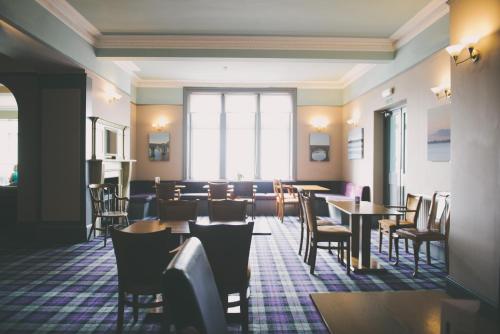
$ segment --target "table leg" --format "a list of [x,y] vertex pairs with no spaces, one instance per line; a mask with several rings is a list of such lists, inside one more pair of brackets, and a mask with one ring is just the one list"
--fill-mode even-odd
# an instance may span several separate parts
[[351,269],[356,273],[368,273],[379,272],[385,270],[378,264],[377,260],[371,259],[371,216],[367,215],[368,216],[351,215],[350,222],[350,226],[352,234],[351,243]]

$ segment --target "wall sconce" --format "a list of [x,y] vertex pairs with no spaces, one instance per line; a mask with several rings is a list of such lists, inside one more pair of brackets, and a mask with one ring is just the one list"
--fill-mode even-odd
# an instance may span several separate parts
[[105,92],[105,96],[106,100],[108,103],[112,103],[116,102],[122,98],[122,96],[116,92],[111,90]]
[[155,130],[160,131],[164,130],[168,124],[168,121],[164,118],[162,117],[157,120],[157,121],[152,124],[152,126]]
[[[456,65],[463,63],[469,60],[475,63],[479,60],[480,56],[479,51],[473,46],[479,41],[479,37],[475,36],[469,36],[462,39],[460,44],[451,45],[446,48],[446,50],[453,59]],[[462,60],[458,60],[460,55],[464,49],[467,49],[469,54],[468,58]]]
[[444,98],[450,98],[451,96],[451,90],[449,87],[449,85],[441,84],[441,85],[431,88],[431,90],[436,96],[438,100]]
[[357,126],[357,122],[358,123],[354,118],[351,118],[349,119],[345,122],[349,125]]
[[329,123],[328,119],[324,117],[316,117],[311,120],[311,126],[313,126],[317,131],[325,130]]

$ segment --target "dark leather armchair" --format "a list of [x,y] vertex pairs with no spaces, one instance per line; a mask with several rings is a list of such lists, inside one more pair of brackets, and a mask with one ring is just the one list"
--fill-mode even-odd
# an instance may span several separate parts
[[219,222],[226,221],[237,221],[246,222],[246,215],[247,203],[246,201],[224,200],[213,200],[208,202],[208,206],[209,216],[210,221],[215,221]]
[[[242,326],[244,332],[248,331],[248,304],[247,291],[249,284],[251,273],[248,262],[254,223],[225,223],[217,224],[199,225],[194,222],[190,222],[190,229],[191,235],[200,239],[206,252],[208,259],[214,274],[223,305],[226,311],[228,307],[240,305]],[[237,304],[228,304],[228,295],[233,293],[239,293],[240,298]]]
[[227,326],[224,314],[224,310],[217,289],[212,270],[203,247],[199,239],[193,237],[187,240],[181,247],[179,251],[170,263],[164,273],[164,291],[170,307],[170,312],[174,324],[178,333],[183,333],[187,332],[191,333],[222,334],[227,333]]
[[[143,295],[154,296],[163,292],[162,279],[162,273],[165,268],[174,255],[168,252],[176,247],[176,239],[172,237],[170,228],[161,231],[150,233],[131,233],[112,228],[111,235],[117,264],[118,276],[118,310],[117,331],[121,332],[123,326],[124,312],[124,306],[128,305],[133,307],[133,313],[134,321],[138,320],[138,308],[150,308],[162,306],[166,309],[164,304],[155,300],[145,303],[139,302],[138,296]],[[126,297],[132,294],[132,300]]]
[[223,200],[228,198],[228,183],[224,182],[209,182],[208,193],[208,200]]

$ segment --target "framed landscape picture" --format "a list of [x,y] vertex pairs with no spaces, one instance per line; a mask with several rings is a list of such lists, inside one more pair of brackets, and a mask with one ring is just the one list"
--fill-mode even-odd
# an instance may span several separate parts
[[329,161],[330,141],[330,137],[328,134],[320,133],[310,133],[310,161],[315,161],[324,162]]
[[149,154],[149,161],[169,161],[170,145],[170,134],[166,132],[159,132],[157,133],[150,133],[149,136],[148,148]]
[[348,159],[350,160],[363,159],[364,153],[364,128],[351,128],[348,134]]
[[450,104],[444,105],[428,110],[427,143],[427,161],[444,162],[450,161],[451,141],[451,115]]

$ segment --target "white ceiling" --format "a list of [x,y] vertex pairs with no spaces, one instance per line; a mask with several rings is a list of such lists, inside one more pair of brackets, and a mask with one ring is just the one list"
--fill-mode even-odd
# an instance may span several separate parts
[[257,35],[355,37],[374,37],[387,38],[432,0],[140,0],[66,0],[103,34],[183,34],[206,35]]
[[134,72],[140,81],[164,81],[173,85],[204,84],[223,84],[248,85],[255,84],[260,85],[265,84],[282,86],[293,85],[324,87],[340,86],[357,70],[361,69],[365,65],[327,61],[284,60],[254,59],[249,60],[235,59],[212,59],[176,58],[172,59],[163,58],[159,60],[117,61],[116,63],[130,72]]

